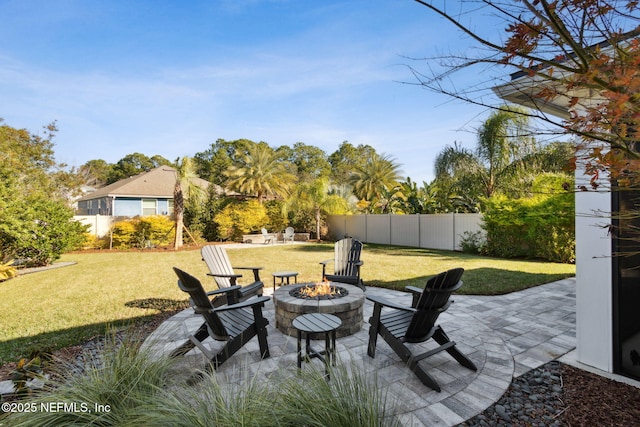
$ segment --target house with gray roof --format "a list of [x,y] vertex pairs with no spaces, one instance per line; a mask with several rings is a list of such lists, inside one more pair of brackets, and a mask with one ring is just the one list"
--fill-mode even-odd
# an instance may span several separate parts
[[[173,211],[173,196],[177,173],[175,169],[169,166],[160,166],[147,172],[118,181],[86,195],[77,200],[77,215],[99,215],[117,217],[129,217],[155,215],[171,215]],[[196,177],[195,184],[207,191],[211,184],[205,180]],[[219,193],[224,191],[219,187]]]

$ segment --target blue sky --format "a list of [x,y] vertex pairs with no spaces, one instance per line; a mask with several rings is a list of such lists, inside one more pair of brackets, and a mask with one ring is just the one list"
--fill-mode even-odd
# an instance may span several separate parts
[[94,158],[114,162],[133,151],[173,159],[205,150],[218,138],[229,140],[244,138],[267,142],[273,147],[301,142],[320,147],[330,155],[345,140],[354,145],[369,144],[379,152],[394,156],[404,175],[418,182],[433,179],[433,159],[442,148],[456,141],[472,148],[476,137],[472,131],[489,115],[487,111],[402,82],[415,82],[407,65],[426,69],[426,64],[405,57],[429,57],[467,44],[451,26],[412,0],[304,0],[114,1],[66,0],[0,0],[0,15],[4,17],[0,32],[0,116],[11,126],[37,132],[56,119],[59,131],[55,141],[56,159],[76,167]]

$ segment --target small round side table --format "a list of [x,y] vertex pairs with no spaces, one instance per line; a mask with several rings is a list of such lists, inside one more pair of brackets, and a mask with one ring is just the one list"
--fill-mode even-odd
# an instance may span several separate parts
[[280,285],[283,285],[286,277],[286,285],[290,284],[290,278],[293,277],[295,281],[296,284],[297,282],[297,278],[298,272],[292,271],[279,271],[272,273],[273,279],[273,288],[275,293],[276,287],[276,278],[280,278]]
[[[304,356],[305,362],[310,362],[312,358],[318,358],[325,363],[325,375],[328,381],[330,379],[329,366],[331,365],[335,366],[336,360],[336,330],[342,323],[341,319],[334,315],[321,313],[312,313],[299,316],[293,320],[292,325],[297,331],[297,365],[298,369],[302,368],[303,355],[301,342],[303,333],[306,335],[305,355]],[[310,344],[311,334],[324,334],[325,342],[325,349],[321,351],[314,350]]]

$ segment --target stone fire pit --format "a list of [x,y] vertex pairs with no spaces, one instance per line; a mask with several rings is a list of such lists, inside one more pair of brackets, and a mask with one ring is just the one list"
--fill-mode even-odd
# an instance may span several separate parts
[[295,294],[296,289],[315,284],[307,283],[283,286],[277,289],[274,294],[276,325],[277,329],[289,336],[297,336],[297,331],[292,325],[293,319],[300,315],[310,313],[321,313],[332,314],[342,319],[342,324],[337,330],[336,334],[338,338],[354,334],[362,328],[363,318],[364,291],[358,287],[342,283],[331,282],[331,286],[336,286],[344,289],[349,293],[345,296],[330,299],[314,298],[301,298],[291,295],[291,290]]

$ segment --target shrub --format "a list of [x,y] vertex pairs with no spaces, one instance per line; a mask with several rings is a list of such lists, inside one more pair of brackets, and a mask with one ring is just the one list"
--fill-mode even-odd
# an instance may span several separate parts
[[568,185],[573,188],[571,178],[565,175],[555,174],[546,174],[537,178],[532,187],[536,193],[533,197],[517,199],[509,199],[503,196],[495,196],[486,200],[483,228],[487,231],[487,240],[483,250],[487,255],[503,257],[521,257],[542,258],[550,261],[567,263],[575,261],[575,228],[574,224],[575,206],[573,193],[561,189]]
[[267,224],[269,220],[267,214],[266,208],[256,200],[246,200],[248,201],[233,202],[224,207],[219,213],[215,215],[214,220],[218,227],[219,238],[223,240],[237,240],[241,239],[243,234],[258,231]]
[[270,231],[276,232],[284,230],[288,226],[287,220],[283,212],[283,202],[279,200],[271,200],[264,203],[268,219],[267,223],[264,226]]
[[32,198],[21,203],[15,203],[3,210],[3,214],[0,220],[0,252],[7,256],[13,257],[26,267],[34,267],[47,265],[58,259],[63,253],[80,248],[84,242],[84,234],[88,226],[81,224],[73,219],[73,211],[63,203],[55,200],[40,198]]
[[136,238],[136,228],[135,223],[131,220],[126,220],[122,221],[119,221],[114,224],[112,228],[112,246],[115,248],[129,248],[135,246]]
[[148,241],[153,246],[164,246],[172,243],[175,235],[172,231],[174,230],[174,223],[168,216],[154,215],[152,216],[146,216],[138,218],[136,225],[137,231],[136,239],[140,247],[146,247]]
[[150,216],[138,217],[131,219],[116,222],[112,229],[112,244],[114,248],[143,248],[151,246],[161,246],[170,244],[173,241],[174,235],[173,231],[174,223],[168,216],[154,215]]
[[484,233],[481,231],[473,232],[465,231],[461,236],[460,245],[462,252],[473,254],[481,254],[485,241]]

